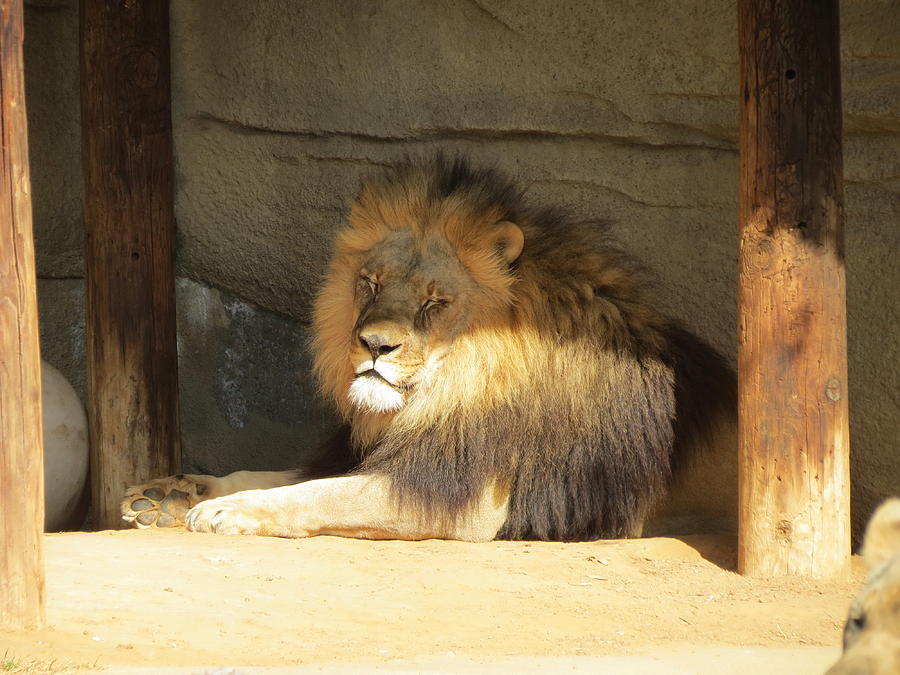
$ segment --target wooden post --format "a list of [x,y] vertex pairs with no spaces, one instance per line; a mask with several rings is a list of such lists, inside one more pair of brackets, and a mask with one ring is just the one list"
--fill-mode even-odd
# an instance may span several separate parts
[[0,153],[0,315],[0,627],[21,628],[41,625],[44,620],[45,589],[43,563],[43,544],[44,506],[41,383],[35,265],[33,244],[23,67],[23,9],[21,0],[0,0],[0,132],[3,138]]
[[849,566],[849,439],[848,428],[839,31],[837,0],[739,0],[740,84],[741,103],[739,337],[740,493],[739,569],[744,573],[760,576],[793,574],[820,577],[846,573]]
[[180,464],[174,285],[173,159],[170,102],[168,1],[112,2],[105,0],[80,1],[82,148],[86,242],[86,317],[92,495],[99,528],[122,527],[119,505],[126,485],[177,472]]

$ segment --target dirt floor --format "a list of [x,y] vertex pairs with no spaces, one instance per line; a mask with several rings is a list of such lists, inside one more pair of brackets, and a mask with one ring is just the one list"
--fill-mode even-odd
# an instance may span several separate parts
[[47,628],[29,632],[0,632],[0,672],[63,672],[70,667],[103,668],[116,672],[256,673],[250,666],[291,667],[290,672],[422,671],[437,672],[541,671],[819,673],[835,658],[847,605],[863,576],[858,563],[851,579],[839,582],[746,579],[734,573],[734,539],[713,537],[669,538],[568,544],[548,543],[375,542],[323,537],[301,540],[206,535],[175,531],[135,531],[55,534],[46,536]]

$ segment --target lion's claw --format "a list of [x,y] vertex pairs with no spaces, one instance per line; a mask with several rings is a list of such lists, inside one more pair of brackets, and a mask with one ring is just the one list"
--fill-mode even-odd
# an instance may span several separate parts
[[228,497],[223,497],[203,502],[192,508],[187,514],[185,521],[185,525],[188,530],[224,534],[260,534],[261,522],[251,514],[249,509],[242,506],[240,498]]

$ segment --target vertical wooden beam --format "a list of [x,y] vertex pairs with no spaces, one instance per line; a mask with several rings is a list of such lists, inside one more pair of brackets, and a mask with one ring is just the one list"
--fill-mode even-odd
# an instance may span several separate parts
[[43,524],[44,520],[42,414],[41,409],[41,384],[35,266],[33,243],[22,48],[23,36],[22,0],[0,0],[0,133],[2,140],[0,151],[0,626],[11,628],[38,626],[44,622]]
[[739,337],[740,503],[739,567],[743,573],[764,576],[794,574],[820,577],[846,573],[849,563],[849,436],[848,431],[841,113],[838,0],[739,0],[740,84],[741,103]]
[[177,472],[180,464],[178,420],[174,278],[173,162],[170,102],[169,15],[167,0],[118,1],[84,0],[80,1],[82,148],[86,242],[86,314],[92,495],[99,528],[121,527],[119,504],[126,485]]

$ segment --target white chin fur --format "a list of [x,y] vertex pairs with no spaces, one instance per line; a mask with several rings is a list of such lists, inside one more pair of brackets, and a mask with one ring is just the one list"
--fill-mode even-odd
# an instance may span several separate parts
[[404,399],[402,394],[388,384],[373,377],[358,377],[352,382],[348,395],[351,403],[358,408],[374,412],[387,412],[399,410],[404,404]]

